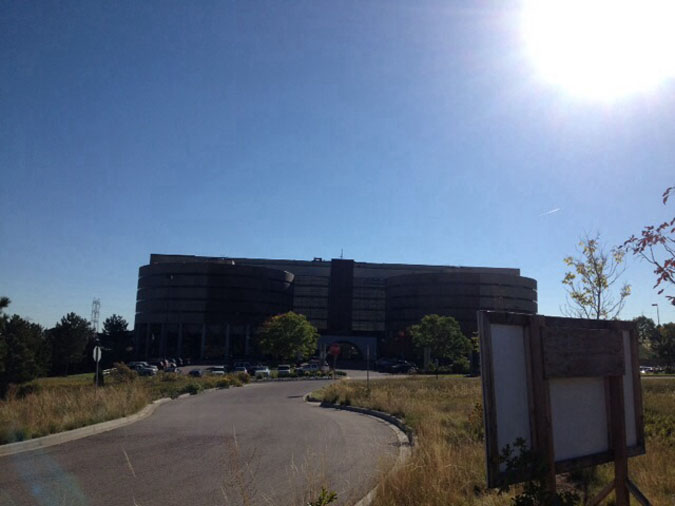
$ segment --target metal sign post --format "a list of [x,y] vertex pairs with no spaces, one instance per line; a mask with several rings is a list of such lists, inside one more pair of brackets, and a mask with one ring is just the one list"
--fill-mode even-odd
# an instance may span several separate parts
[[366,349],[366,363],[367,367],[366,371],[367,375],[367,389],[368,393],[370,391],[369,384],[369,371],[370,351],[370,346],[368,345]]
[[340,352],[340,345],[335,343],[330,346],[329,353],[332,355],[333,359],[333,379],[335,379],[336,373],[336,363],[337,357]]
[[96,369],[95,384],[96,388],[98,387],[99,379],[99,363],[101,358],[102,352],[101,347],[97,345],[93,348],[93,358],[96,363]]

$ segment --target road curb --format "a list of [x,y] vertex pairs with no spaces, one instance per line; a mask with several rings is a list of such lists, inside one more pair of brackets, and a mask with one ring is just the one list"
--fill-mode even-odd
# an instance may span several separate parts
[[71,430],[28,440],[7,444],[0,446],[0,457],[8,456],[29,451],[48,447],[83,438],[115,429],[134,423],[148,417],[162,404],[172,399],[169,398],[161,398],[147,405],[140,411],[132,415]]
[[[407,460],[410,456],[414,442],[414,434],[411,428],[404,424],[403,421],[396,417],[387,413],[375,410],[353,406],[340,405],[327,402],[315,400],[311,398],[311,393],[307,393],[303,398],[305,402],[317,404],[323,408],[329,408],[353,412],[370,416],[377,418],[386,423],[395,434],[399,441],[399,451],[397,459],[389,472],[390,473],[400,468]],[[362,498],[353,505],[355,506],[369,506],[374,499],[380,483],[378,483]]]

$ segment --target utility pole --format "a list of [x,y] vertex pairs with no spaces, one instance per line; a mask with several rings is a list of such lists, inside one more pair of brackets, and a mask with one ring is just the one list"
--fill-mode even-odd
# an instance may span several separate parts
[[99,326],[99,321],[100,307],[101,303],[99,298],[94,298],[92,302],[91,316],[90,321],[94,331],[98,336]]
[[96,363],[96,368],[94,381],[96,388],[96,392],[100,383],[99,368],[99,363],[101,356],[101,350],[98,333],[99,331],[100,299],[95,297],[92,302],[91,318],[90,319],[92,327],[94,331],[94,339],[93,358]]
[[660,327],[660,322],[659,307],[658,303],[654,303],[650,305],[657,307],[656,308],[657,312],[657,326]]

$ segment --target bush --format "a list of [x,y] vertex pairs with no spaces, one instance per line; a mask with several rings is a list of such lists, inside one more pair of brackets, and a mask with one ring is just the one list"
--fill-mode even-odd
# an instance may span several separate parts
[[11,385],[8,392],[8,398],[22,399],[29,395],[37,394],[41,392],[42,388],[40,384],[34,383],[26,383],[19,385]]
[[179,381],[179,375],[175,373],[171,373],[163,372],[163,371],[158,374],[159,380],[159,381],[166,382],[175,382]]
[[243,384],[248,384],[250,381],[250,377],[247,373],[243,372],[238,372],[235,377]]
[[452,372],[456,374],[466,374],[470,372],[470,363],[467,357],[458,357],[454,362],[452,366]]
[[113,364],[113,369],[110,374],[111,379],[116,382],[125,383],[131,382],[136,380],[138,376],[137,372],[131,369],[125,364],[122,362],[117,362]]
[[202,390],[203,390],[203,387],[201,383],[193,382],[191,382],[186,384],[181,388],[179,389],[178,393],[180,394],[189,393],[190,395],[194,395],[198,393]]
[[231,387],[237,387],[242,386],[242,383],[238,377],[231,375],[229,375],[224,377],[217,380],[214,387],[218,388],[223,389]]

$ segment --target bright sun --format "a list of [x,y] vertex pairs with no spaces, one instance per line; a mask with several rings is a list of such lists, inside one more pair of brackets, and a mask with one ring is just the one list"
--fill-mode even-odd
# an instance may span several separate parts
[[675,76],[675,0],[524,0],[522,15],[523,33],[527,51],[541,77],[572,94],[586,98],[609,101],[654,89],[667,79]]

